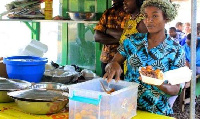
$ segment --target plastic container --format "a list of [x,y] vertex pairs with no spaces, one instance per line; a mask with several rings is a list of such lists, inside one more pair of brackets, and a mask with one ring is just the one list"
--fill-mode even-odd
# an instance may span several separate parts
[[31,40],[31,41],[24,49],[21,54],[21,55],[25,55],[32,56],[42,57],[44,54],[45,53],[48,51],[48,46],[44,44],[39,41],[35,40]]
[[17,79],[26,80],[26,81],[38,83],[42,78],[43,74],[45,70],[45,65],[47,62],[47,58],[43,58],[31,56],[12,56],[3,59],[3,63],[6,64],[6,70],[9,78],[13,79]]
[[99,79],[100,80],[104,83],[106,83],[106,81],[101,78],[98,78],[91,80],[81,83],[72,85],[68,87],[69,89],[69,119],[77,119],[81,118],[94,119],[129,119],[135,116],[136,115],[137,101],[137,97],[138,85],[137,83],[129,82],[122,81],[116,82],[113,80],[110,84],[110,88],[114,88],[116,91],[110,94],[108,94],[102,90]]

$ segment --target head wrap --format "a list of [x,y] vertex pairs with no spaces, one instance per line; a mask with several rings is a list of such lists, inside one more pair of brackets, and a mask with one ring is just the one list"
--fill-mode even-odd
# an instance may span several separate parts
[[144,9],[149,6],[153,6],[158,8],[163,11],[164,16],[165,16],[168,21],[169,22],[173,20],[174,20],[178,13],[177,10],[178,5],[177,4],[173,4],[167,0],[148,0],[144,1],[144,2],[141,7],[141,13],[144,13]]

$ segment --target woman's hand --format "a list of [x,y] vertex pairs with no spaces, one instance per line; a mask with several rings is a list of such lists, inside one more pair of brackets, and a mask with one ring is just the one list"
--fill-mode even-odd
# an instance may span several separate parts
[[104,79],[107,78],[107,82],[110,82],[113,78],[115,75],[115,79],[116,81],[120,80],[120,76],[123,71],[121,67],[118,62],[112,62],[108,64],[107,65],[105,69],[106,72],[103,77]]

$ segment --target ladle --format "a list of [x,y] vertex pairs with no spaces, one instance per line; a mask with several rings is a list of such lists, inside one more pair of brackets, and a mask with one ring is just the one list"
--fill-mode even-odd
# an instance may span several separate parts
[[100,83],[105,93],[106,92],[108,94],[110,94],[116,90],[112,88],[109,88],[109,84],[108,83],[108,87],[104,85],[102,81],[100,81]]

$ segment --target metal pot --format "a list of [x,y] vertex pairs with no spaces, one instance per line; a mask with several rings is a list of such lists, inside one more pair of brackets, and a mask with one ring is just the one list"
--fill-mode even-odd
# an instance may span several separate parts
[[9,79],[1,78],[0,81],[0,103],[12,102],[15,101],[6,94],[9,92],[10,92],[14,91],[29,88],[27,87],[31,86],[31,83],[27,82],[28,81],[13,79]]
[[34,114],[51,114],[56,113],[63,109],[68,103],[68,93],[65,93],[61,91],[48,90],[44,89],[30,89],[26,90],[16,91],[8,93],[9,96],[15,99],[15,101],[19,107],[20,108],[26,112]]
[[79,73],[74,71],[75,72],[71,72],[65,71],[62,69],[56,69],[54,70],[49,70],[45,71],[42,81],[45,82],[53,82],[65,84],[70,84],[77,81],[79,76],[81,75]]
[[87,80],[90,80],[98,76],[93,72],[91,70],[85,69],[81,71],[81,75]]

